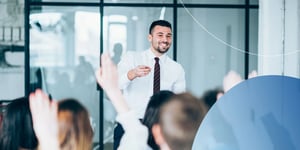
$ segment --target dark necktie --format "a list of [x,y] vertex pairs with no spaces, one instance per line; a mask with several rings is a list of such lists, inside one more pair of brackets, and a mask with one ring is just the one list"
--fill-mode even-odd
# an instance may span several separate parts
[[153,90],[153,94],[154,94],[160,91],[160,71],[159,58],[157,57],[153,58],[155,59],[154,74]]

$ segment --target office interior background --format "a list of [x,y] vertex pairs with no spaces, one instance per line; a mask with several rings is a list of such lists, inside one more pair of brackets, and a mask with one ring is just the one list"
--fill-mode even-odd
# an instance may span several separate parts
[[300,78],[300,47],[299,43],[300,31],[300,2],[295,0],[162,0],[15,0],[0,0],[0,11],[1,15],[0,26],[0,99],[2,104],[12,99],[27,95],[36,88],[41,88],[55,99],[60,99],[68,97],[73,97],[79,100],[88,108],[92,125],[95,132],[94,140],[96,149],[112,149],[114,121],[116,113],[104,93],[97,87],[93,71],[99,66],[101,52],[109,51],[115,63],[119,61],[121,56],[128,51],[142,51],[150,47],[147,37],[149,25],[153,20],[164,19],[172,23],[173,27],[173,43],[167,55],[182,64],[186,72],[187,90],[200,97],[206,90],[221,87],[223,78],[231,69],[237,72],[247,80],[247,75],[253,70],[257,71],[259,75],[285,75]]

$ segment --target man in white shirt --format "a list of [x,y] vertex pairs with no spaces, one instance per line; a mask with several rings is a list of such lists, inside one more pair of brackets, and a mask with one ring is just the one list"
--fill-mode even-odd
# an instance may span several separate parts
[[[169,49],[172,43],[172,28],[170,23],[164,20],[159,20],[152,22],[149,31],[148,39],[151,45],[149,49],[145,51],[141,52],[128,52],[121,60],[118,65],[119,79],[119,86],[122,91],[126,101],[130,108],[138,118],[143,118],[146,107],[150,98],[154,93],[157,89],[157,83],[154,82],[157,81],[157,74],[159,74],[159,80],[158,90],[169,90],[175,93],[180,93],[185,91],[185,73],[181,65],[176,62],[167,56],[166,53]],[[114,132],[114,149],[117,149],[121,138],[124,132],[121,125],[119,123]],[[158,63],[159,66],[158,73],[155,73],[156,71],[155,67]]]

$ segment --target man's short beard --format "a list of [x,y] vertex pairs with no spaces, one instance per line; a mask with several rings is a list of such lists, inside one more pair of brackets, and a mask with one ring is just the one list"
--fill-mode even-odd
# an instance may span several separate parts
[[159,47],[155,50],[158,52],[162,54],[167,53],[169,49],[168,47],[165,51],[162,51]]

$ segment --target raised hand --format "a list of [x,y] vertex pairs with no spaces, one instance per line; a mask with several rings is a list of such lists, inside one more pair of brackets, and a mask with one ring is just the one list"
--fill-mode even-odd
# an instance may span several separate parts
[[36,90],[35,92],[31,93],[29,97],[31,114],[32,116],[33,126],[34,130],[39,142],[39,146],[44,150],[58,150],[59,148],[58,130],[57,109],[57,103],[54,101],[50,101],[47,95],[40,90]]
[[121,92],[118,86],[118,74],[117,69],[115,65],[112,61],[109,55],[110,54],[102,54],[101,59],[101,66],[96,72],[96,77],[97,81],[107,94],[118,113],[126,112],[130,110],[129,109]]
[[119,90],[118,85],[118,74],[116,66],[112,61],[109,55],[110,54],[104,53],[106,54],[102,54],[101,58],[101,62],[102,66],[96,71],[96,77],[97,81],[100,85],[107,93],[113,90]]
[[258,76],[258,74],[256,70],[253,70],[252,72],[248,74],[248,79],[253,78]]
[[224,92],[227,92],[228,91],[233,87],[239,83],[243,81],[243,80],[239,74],[234,71],[231,71],[224,77],[223,82],[223,88]]

